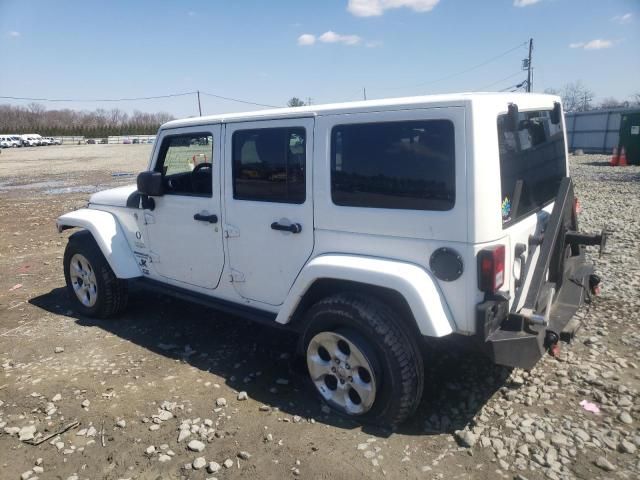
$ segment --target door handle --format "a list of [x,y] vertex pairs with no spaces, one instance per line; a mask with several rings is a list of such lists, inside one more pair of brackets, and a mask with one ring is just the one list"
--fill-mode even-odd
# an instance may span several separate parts
[[208,222],[212,224],[218,223],[218,219],[217,215],[213,214],[211,215],[207,215],[198,213],[193,216],[194,220]]
[[293,223],[289,225],[284,225],[277,222],[273,222],[271,225],[271,229],[272,229],[280,231],[287,231],[296,234],[300,233],[302,230],[302,226],[298,223]]

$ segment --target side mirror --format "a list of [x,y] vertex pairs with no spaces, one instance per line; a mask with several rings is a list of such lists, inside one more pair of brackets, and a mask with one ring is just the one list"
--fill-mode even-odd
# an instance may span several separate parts
[[559,124],[561,121],[561,104],[558,102],[554,102],[554,106],[551,112],[550,117],[552,124]]
[[162,196],[164,193],[163,189],[162,176],[160,172],[148,171],[140,173],[137,178],[137,187],[139,193],[150,196]]
[[517,104],[511,103],[508,106],[508,130],[512,132],[518,132],[519,128],[519,112]]

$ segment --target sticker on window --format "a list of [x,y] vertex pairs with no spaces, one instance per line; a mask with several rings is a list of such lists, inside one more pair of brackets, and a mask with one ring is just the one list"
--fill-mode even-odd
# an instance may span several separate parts
[[640,133],[640,125],[633,125],[635,126],[631,126],[631,135],[639,135]]
[[505,197],[502,203],[501,209],[502,213],[502,219],[503,223],[504,223],[510,220],[511,207],[511,203],[508,197]]

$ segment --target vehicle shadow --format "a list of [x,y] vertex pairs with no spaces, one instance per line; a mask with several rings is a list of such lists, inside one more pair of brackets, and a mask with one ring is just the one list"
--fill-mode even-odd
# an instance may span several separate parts
[[[361,428],[360,424],[334,413],[327,413],[306,381],[304,360],[295,355],[297,337],[294,333],[259,324],[170,297],[142,290],[134,293],[127,311],[120,319],[102,320],[84,317],[73,311],[65,289],[58,288],[28,301],[33,305],[55,314],[70,317],[80,326],[96,326],[160,355],[184,362],[203,371],[211,372],[222,378],[228,386],[238,391],[245,390],[252,399],[291,416],[296,415],[344,429]],[[473,423],[473,419],[486,402],[501,389],[509,389],[506,381],[511,369],[494,366],[482,353],[466,348],[455,340],[433,342],[424,348],[425,392],[415,415],[407,422],[396,429],[397,433],[409,435],[433,435],[453,432]],[[365,425],[362,430],[372,435],[387,437],[391,432]]]

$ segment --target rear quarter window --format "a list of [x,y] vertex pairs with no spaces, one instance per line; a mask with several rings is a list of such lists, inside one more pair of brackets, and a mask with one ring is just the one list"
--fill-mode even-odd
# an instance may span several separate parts
[[453,123],[448,120],[424,120],[337,125],[332,129],[331,144],[331,193],[334,204],[342,206],[397,209],[450,211],[455,203],[455,148]]

